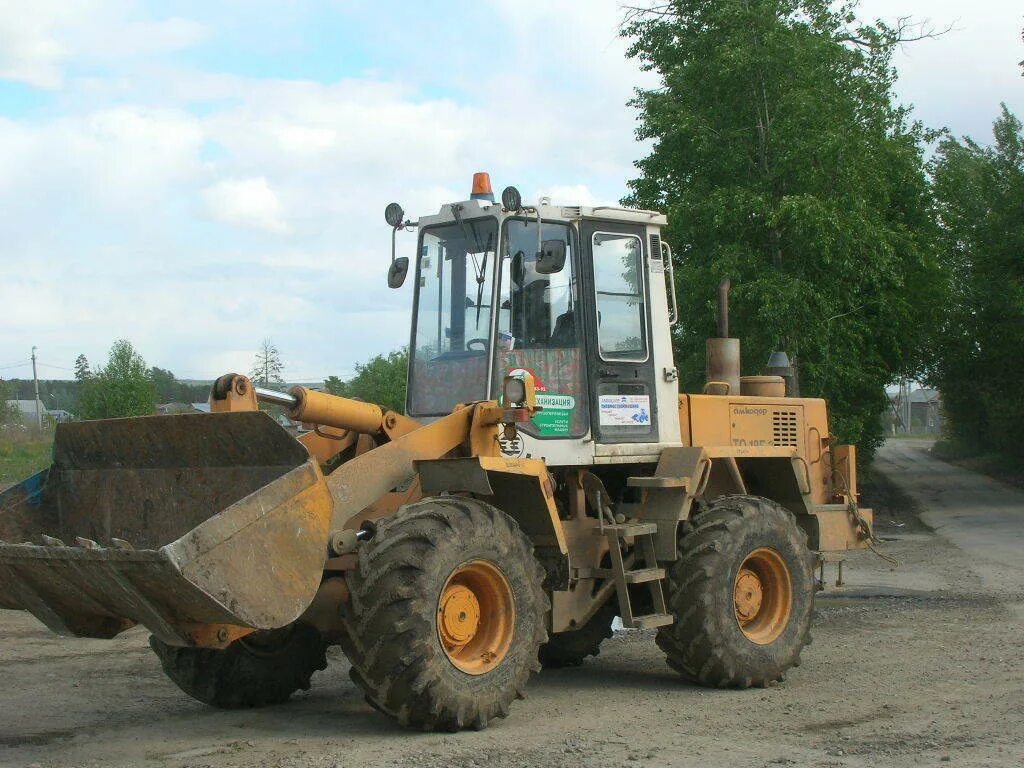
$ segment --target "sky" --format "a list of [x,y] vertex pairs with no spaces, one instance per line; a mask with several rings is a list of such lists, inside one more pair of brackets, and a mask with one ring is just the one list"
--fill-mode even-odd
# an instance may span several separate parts
[[[623,14],[619,0],[488,0],[381,4],[364,0],[152,0],[0,0],[0,378],[28,378],[31,347],[37,345],[40,378],[68,378],[78,353],[101,365],[113,340],[128,337],[150,364],[168,368],[180,377],[209,379],[230,371],[248,372],[263,338],[278,346],[290,382],[351,375],[356,363],[407,344],[412,282],[395,292],[385,286],[391,239],[382,211],[394,199],[414,218],[468,195],[473,171],[490,171],[496,192],[514,183],[528,202],[546,194],[558,202],[613,202],[622,196],[645,147],[634,139],[636,113],[625,105],[635,88],[657,84],[629,59],[616,31]],[[1024,13],[1016,0],[863,0],[862,16],[892,21],[906,15],[952,30],[942,37],[908,46],[898,56],[900,98],[927,124],[986,141],[1002,100],[1024,116],[1024,79],[1020,75]],[[401,234],[399,250],[412,256],[414,236]]]

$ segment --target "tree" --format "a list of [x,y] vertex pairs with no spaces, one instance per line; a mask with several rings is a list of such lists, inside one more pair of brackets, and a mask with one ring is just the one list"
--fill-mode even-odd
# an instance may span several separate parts
[[941,389],[951,437],[969,449],[1001,451],[1024,459],[1024,451],[1019,436],[1024,430],[1024,398],[1018,385],[1020,352],[1024,343],[1024,134],[1021,121],[1004,106],[994,126],[994,145],[982,146],[970,139],[946,138],[940,145],[931,166],[944,248],[943,256],[952,275],[952,290],[942,335],[943,343],[936,346],[936,363],[930,379]]
[[341,396],[346,396],[346,383],[337,376],[333,375],[326,378],[324,382],[324,391],[330,394]]
[[123,339],[115,342],[111,348],[106,365],[98,369],[82,383],[82,388],[77,407],[78,415],[86,419],[109,418],[148,415],[154,413],[156,401],[156,391],[144,361],[129,341]]
[[0,379],[0,426],[5,426],[20,421],[20,413],[16,407],[7,402],[14,399],[12,390],[5,380]]
[[640,162],[625,204],[668,211],[670,225],[665,237],[674,247],[678,288],[684,298],[674,343],[684,385],[698,388],[703,380],[705,338],[713,331],[715,286],[726,276],[732,279],[732,324],[744,341],[744,373],[759,373],[771,352],[782,347],[798,362],[802,394],[831,399],[834,430],[842,440],[857,442],[868,452],[881,440],[880,416],[886,407],[885,386],[900,375],[920,370],[929,341],[925,330],[936,325],[927,308],[939,306],[943,283],[936,257],[936,240],[922,146],[933,137],[893,102],[892,50],[911,36],[911,25],[857,24],[855,1],[837,8],[824,0],[677,0],[629,15],[622,32],[631,39],[630,55],[661,76],[660,88],[639,91],[633,103],[640,111],[639,139],[652,142],[652,152]]
[[83,353],[78,356],[75,361],[74,366],[75,379],[80,382],[84,381],[92,376],[92,373],[89,362],[85,354]]
[[336,376],[328,377],[325,381],[325,390],[332,394],[355,398],[374,403],[391,410],[403,412],[405,407],[408,360],[408,350],[404,348],[385,355],[377,355],[365,363],[356,365],[356,375],[346,383]]
[[254,383],[258,386],[266,387],[276,385],[281,385],[285,384],[282,374],[284,366],[280,359],[279,351],[270,339],[264,339],[254,361],[251,377]]
[[157,394],[157,401],[163,403],[178,402],[179,386],[174,374],[170,371],[155,366],[149,369],[148,375],[153,384],[155,390]]
[[165,403],[190,403],[205,400],[209,394],[209,386],[192,384],[178,380],[172,371],[155,366],[149,370],[149,376],[155,387],[157,394],[158,402]]

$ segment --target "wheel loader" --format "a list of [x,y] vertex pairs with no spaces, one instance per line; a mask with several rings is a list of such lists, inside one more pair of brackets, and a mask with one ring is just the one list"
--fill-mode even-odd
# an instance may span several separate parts
[[[407,726],[427,730],[479,729],[504,716],[542,666],[580,665],[612,633],[612,622],[648,631],[682,679],[704,686],[746,688],[773,684],[798,662],[809,637],[818,564],[871,544],[872,513],[858,505],[855,447],[833,441],[824,400],[799,397],[783,353],[764,376],[740,376],[739,342],[729,337],[726,284],[719,299],[718,338],[708,339],[708,380],[700,393],[680,393],[671,339],[679,308],[664,214],[609,206],[526,205],[512,186],[495,202],[487,174],[476,174],[472,196],[413,222],[393,203],[384,215],[393,232],[389,285],[398,290],[411,272],[412,311],[406,413],[300,386],[283,393],[262,388],[243,375],[225,374],[211,387],[211,412],[58,424],[51,466],[0,495],[0,608],[27,610],[57,634],[106,639],[142,624],[166,675],[186,693],[217,708],[280,704],[326,665],[325,648],[340,645],[369,704]],[[415,258],[396,257],[396,236],[417,232]],[[281,408],[301,429],[293,434],[260,408]]]

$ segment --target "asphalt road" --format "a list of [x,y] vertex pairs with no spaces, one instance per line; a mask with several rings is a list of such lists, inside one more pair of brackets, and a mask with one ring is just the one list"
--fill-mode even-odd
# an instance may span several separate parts
[[812,644],[783,684],[763,690],[735,691],[706,690],[682,683],[667,666],[650,633],[621,632],[604,645],[601,656],[575,669],[544,672],[532,681],[526,701],[517,702],[508,718],[479,733],[425,734],[405,732],[367,706],[350,680],[344,655],[332,650],[329,669],[314,678],[313,688],[284,705],[257,711],[215,711],[190,700],[164,678],[141,630],[132,630],[111,641],[68,640],[51,635],[28,614],[0,611],[0,766],[151,766],[155,768],[327,768],[361,766],[484,768],[572,768],[700,766],[704,768],[741,768],[873,766],[1024,766],[1024,656],[1020,556],[1024,551],[1024,494],[929,458],[918,444],[898,442],[883,448],[878,465],[923,503],[922,522],[904,510],[879,515],[877,529],[886,539],[885,550],[901,561],[898,569],[868,552],[854,554],[845,567],[847,586],[828,589],[818,597]]
[[927,452],[930,443],[923,441],[891,440],[879,451],[876,462],[880,469],[919,503],[923,521],[970,556],[972,569],[991,588],[1024,594],[1024,492],[990,478],[931,457]]

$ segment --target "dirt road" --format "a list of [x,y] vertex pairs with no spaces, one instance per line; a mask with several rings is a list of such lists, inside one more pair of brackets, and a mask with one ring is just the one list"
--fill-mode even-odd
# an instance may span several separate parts
[[928,458],[917,444],[898,442],[884,448],[878,464],[924,503],[923,526],[913,515],[882,516],[877,527],[902,565],[897,571],[870,553],[858,553],[846,566],[848,586],[819,596],[813,642],[800,666],[779,687],[741,692],[704,690],[681,683],[668,669],[650,634],[618,633],[598,658],[577,669],[542,673],[509,718],[480,733],[422,734],[404,732],[366,706],[348,678],[344,657],[333,652],[330,667],[314,679],[313,689],[283,706],[260,711],[224,712],[207,709],[182,694],[163,678],[140,630],[111,642],[62,640],[51,635],[26,614],[0,611],[0,766],[163,766],[170,768],[257,766],[304,768],[363,766],[502,768],[514,766],[824,766],[1024,766],[1024,574],[1019,561],[1024,549],[1024,494]]

